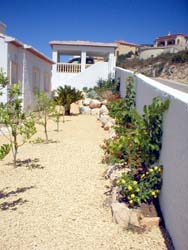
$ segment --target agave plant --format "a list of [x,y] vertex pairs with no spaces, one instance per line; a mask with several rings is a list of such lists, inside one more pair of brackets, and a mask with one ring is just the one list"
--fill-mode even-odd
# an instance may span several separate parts
[[61,105],[64,106],[65,112],[66,115],[70,115],[70,108],[71,104],[79,100],[83,99],[83,95],[81,91],[75,89],[70,86],[65,85],[64,87],[60,86],[57,90],[57,95],[56,100],[60,101]]

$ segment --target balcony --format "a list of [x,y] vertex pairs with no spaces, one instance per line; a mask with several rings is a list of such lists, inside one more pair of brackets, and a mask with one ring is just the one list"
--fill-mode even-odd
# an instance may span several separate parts
[[[59,73],[80,73],[81,71],[81,64],[64,63],[57,63],[56,66],[56,72]],[[87,64],[86,63],[85,68],[91,67],[90,66],[93,64]]]

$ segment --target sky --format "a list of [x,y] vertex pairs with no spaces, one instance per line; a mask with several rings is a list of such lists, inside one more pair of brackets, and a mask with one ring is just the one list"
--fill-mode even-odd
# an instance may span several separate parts
[[0,21],[4,22],[7,26],[7,34],[12,36],[23,42],[31,45],[51,58],[51,49],[48,43],[53,40],[82,40],[104,42],[112,42],[116,40],[124,40],[130,42],[141,44],[152,44],[155,39],[159,36],[165,35],[171,32],[171,34],[178,33],[188,34],[188,0],[98,0],[11,0],[0,0]]

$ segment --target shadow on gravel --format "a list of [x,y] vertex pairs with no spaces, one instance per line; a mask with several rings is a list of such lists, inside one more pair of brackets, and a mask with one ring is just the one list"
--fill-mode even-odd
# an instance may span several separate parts
[[[29,159],[21,160],[17,160],[16,168],[23,167],[24,167],[30,170],[35,169],[44,169],[44,165],[43,167],[39,162],[39,159],[37,158],[33,159],[27,158]],[[6,165],[13,165],[13,163],[9,163]]]
[[0,199],[4,198],[8,198],[10,196],[19,194],[24,192],[30,189],[35,188],[35,186],[30,186],[28,187],[18,188],[14,191],[6,192],[4,190],[0,191]]
[[[29,201],[25,200],[21,199],[23,198],[18,198],[18,199],[11,201],[6,201],[0,204],[0,210],[4,211],[7,210],[17,210],[18,206],[22,205],[27,202]],[[36,187],[32,186],[29,186],[29,187],[18,188],[14,191],[6,192],[5,189],[0,191],[0,199],[5,199],[12,196],[18,196],[16,195],[24,192],[31,189]]]
[[4,202],[0,204],[0,209],[4,211],[7,210],[17,210],[18,206],[22,205],[27,202],[29,201],[25,200],[24,200],[21,198],[18,199],[10,202]]

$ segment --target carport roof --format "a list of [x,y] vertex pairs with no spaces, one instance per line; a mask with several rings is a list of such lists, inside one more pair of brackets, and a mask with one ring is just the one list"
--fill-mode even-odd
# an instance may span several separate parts
[[117,46],[117,44],[115,43],[105,43],[99,42],[83,41],[52,41],[49,43],[52,48],[54,44],[55,45],[63,45],[78,46],[85,46],[100,47],[105,47],[116,48]]

